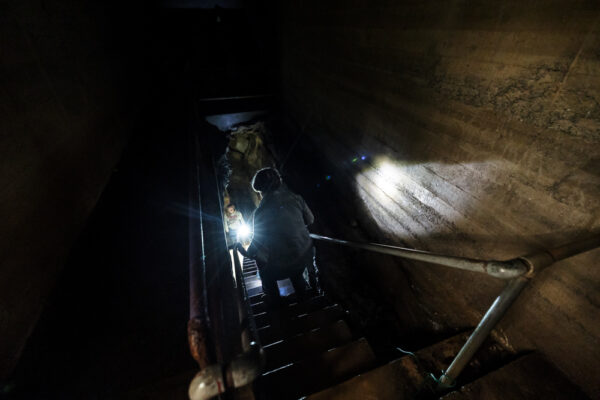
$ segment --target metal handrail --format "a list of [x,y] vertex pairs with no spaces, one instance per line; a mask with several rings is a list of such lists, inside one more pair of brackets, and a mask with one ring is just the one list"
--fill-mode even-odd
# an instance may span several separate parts
[[494,328],[533,276],[541,270],[560,260],[600,247],[600,235],[596,235],[584,240],[573,241],[565,245],[519,257],[506,261],[486,261],[460,257],[443,255],[417,250],[393,246],[371,243],[360,243],[311,234],[313,239],[396,256],[406,259],[422,261],[459,269],[484,273],[500,279],[507,279],[508,283],[492,304],[450,365],[441,375],[438,380],[440,387],[445,388],[453,386],[457,378]]
[[190,154],[189,159],[190,165],[188,209],[189,269],[190,296],[189,313],[189,319],[187,329],[190,353],[201,369],[215,362],[216,358],[213,341],[211,335],[212,325],[209,314],[207,294],[206,258],[202,255],[206,254],[203,228],[202,197],[200,188],[201,174],[200,167],[197,161],[197,139],[190,136]]
[[500,261],[492,260],[486,261],[454,256],[442,255],[424,251],[394,246],[372,243],[361,243],[332,238],[314,234],[309,235],[314,239],[339,244],[346,246],[378,252],[403,258],[431,263],[459,269],[483,273],[502,279],[511,279],[526,274],[530,268],[521,259],[517,259],[506,261]]
[[194,135],[191,144],[191,166],[189,208],[190,226],[189,230],[190,250],[190,320],[188,324],[188,336],[192,355],[200,367],[200,371],[191,381],[188,393],[191,400],[207,400],[228,391],[246,386],[260,376],[264,363],[264,352],[260,345],[245,286],[241,266],[236,253],[234,259],[234,274],[231,273],[231,266],[222,219],[213,217],[222,213],[223,198],[214,163],[206,137],[200,142],[199,135]]

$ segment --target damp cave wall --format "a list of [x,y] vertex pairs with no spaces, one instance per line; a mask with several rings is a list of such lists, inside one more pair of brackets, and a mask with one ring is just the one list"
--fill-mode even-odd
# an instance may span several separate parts
[[91,1],[75,1],[65,0],[46,2],[24,0],[0,2],[0,179],[2,186],[0,193],[0,255],[0,381],[6,379],[13,369],[43,309],[48,302],[71,248],[106,184],[128,141],[147,87],[143,85],[151,57],[146,57],[144,26],[149,20],[143,9],[137,8],[135,2],[115,7]]
[[[302,138],[294,150],[280,149],[279,154],[291,154],[297,168],[323,167],[308,179],[292,179],[292,186],[313,198],[311,206],[329,222],[316,227],[321,232],[348,239],[364,239],[460,256],[502,260],[598,233],[600,222],[600,5],[593,1],[461,1],[435,2],[357,1],[347,2],[288,1],[281,8],[281,38],[282,107],[288,136]],[[600,326],[596,317],[600,309],[599,249],[560,262],[535,277],[494,332],[497,339],[516,351],[537,349],[593,398],[600,396],[596,372],[600,366]],[[403,264],[384,256],[363,256],[328,265],[330,276],[344,277],[359,270],[393,309],[399,322],[412,324],[415,332],[475,326],[504,283],[478,274],[418,263]]]

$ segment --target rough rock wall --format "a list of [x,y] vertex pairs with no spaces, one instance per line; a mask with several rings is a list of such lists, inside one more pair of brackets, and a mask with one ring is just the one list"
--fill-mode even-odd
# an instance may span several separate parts
[[231,173],[227,187],[228,197],[225,203],[233,202],[242,213],[246,221],[250,221],[252,213],[260,201],[258,194],[251,188],[251,181],[256,171],[262,168],[273,165],[272,158],[264,143],[264,137],[266,130],[264,123],[258,122],[251,125],[237,127],[230,132],[230,141],[227,149],[226,156],[231,168]]
[[[283,88],[285,112],[315,144],[314,154],[330,161],[332,181],[343,195],[338,200],[349,203],[358,222],[373,239],[427,250],[472,257],[506,259],[591,234],[600,229],[600,5],[594,1],[491,1],[405,2],[360,0],[351,2],[290,2],[283,8]],[[596,371],[600,366],[600,327],[596,317],[600,309],[600,272],[597,265],[600,252],[596,250],[558,263],[535,278],[500,325],[497,335],[516,350],[539,349],[592,397],[600,397]],[[406,270],[413,293],[431,318],[451,326],[474,326],[502,287],[502,283],[479,275],[416,263]],[[401,273],[389,267],[378,283],[400,316],[404,311],[390,283]]]
[[[127,18],[126,8],[112,9],[92,1],[0,1],[0,180],[2,187],[0,194],[0,310],[0,381],[11,371],[46,301],[66,258],[67,253],[87,216],[95,204],[129,136],[129,122],[136,103],[130,93],[136,87],[127,70],[133,66],[126,60],[141,47],[126,48],[136,35],[128,36],[122,20]],[[125,22],[132,30],[144,19],[138,11],[137,20]]]

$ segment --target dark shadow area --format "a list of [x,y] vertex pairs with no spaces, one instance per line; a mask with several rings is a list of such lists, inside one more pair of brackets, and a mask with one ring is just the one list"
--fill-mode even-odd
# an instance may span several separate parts
[[[121,15],[117,6],[106,11],[119,29],[110,35],[121,42],[118,51],[136,59],[123,66],[120,84],[127,88],[131,74],[152,77],[141,90],[137,85],[127,89],[134,94],[128,99],[139,112],[133,126],[132,137],[64,267],[14,372],[2,386],[3,395],[16,399],[94,399],[111,398],[192,371],[197,367],[189,353],[186,330],[189,308],[188,235],[189,133],[215,136],[215,146],[226,136],[204,121],[200,115],[246,111],[249,101],[198,101],[207,98],[274,93],[277,80],[276,52],[269,19],[276,8],[240,9],[215,9],[201,10],[163,9],[150,3],[140,6],[138,11],[153,15],[132,39],[127,35],[134,27],[127,25],[135,6],[128,7]],[[253,105],[253,109],[265,108],[272,99]]]
[[178,101],[149,108],[123,158],[116,169],[96,208],[72,253],[47,308],[27,346],[15,375],[15,398],[82,399],[102,398],[195,368],[187,348],[186,327],[188,312],[187,215],[181,207],[187,203],[187,148],[185,104]]

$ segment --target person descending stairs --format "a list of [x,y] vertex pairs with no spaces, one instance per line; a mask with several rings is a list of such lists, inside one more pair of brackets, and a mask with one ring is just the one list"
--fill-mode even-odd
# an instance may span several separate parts
[[265,371],[254,387],[258,399],[295,399],[324,389],[375,367],[376,357],[366,339],[353,334],[346,320],[346,313],[343,308],[312,288],[304,300],[299,302],[289,280],[280,281],[279,288],[282,299],[280,306],[276,308],[270,307],[266,304],[255,262],[245,257],[243,265],[245,282],[249,294],[255,321],[266,358]]

